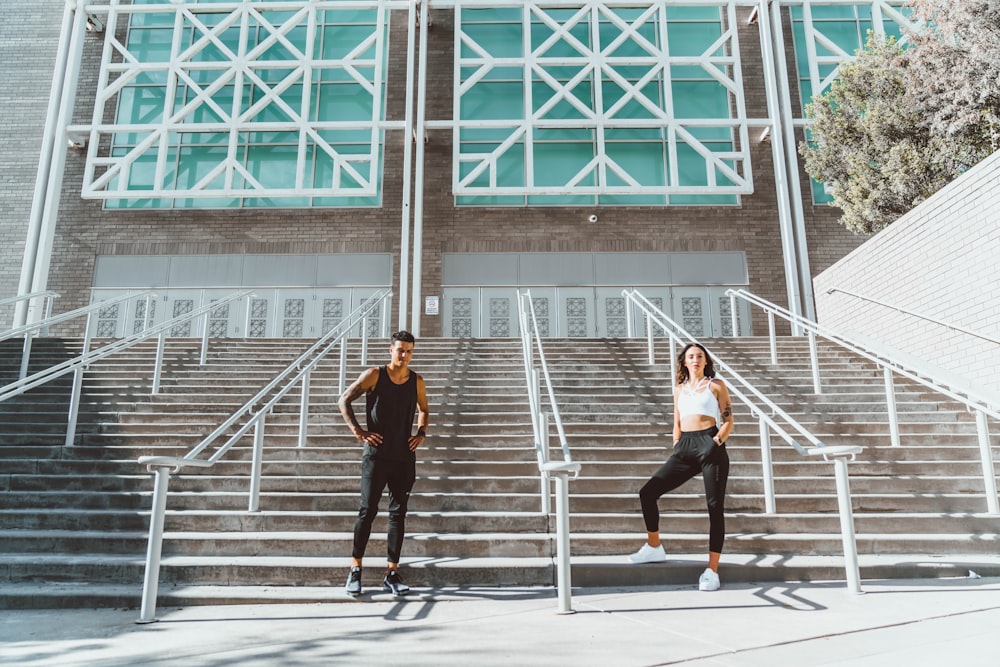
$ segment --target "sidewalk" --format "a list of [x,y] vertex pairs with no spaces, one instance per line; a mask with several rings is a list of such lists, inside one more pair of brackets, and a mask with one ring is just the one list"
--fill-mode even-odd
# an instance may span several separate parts
[[864,581],[864,595],[849,594],[842,583],[735,584],[709,594],[690,586],[663,588],[575,589],[573,596],[574,615],[558,615],[554,590],[529,588],[416,591],[400,602],[378,591],[366,591],[360,599],[320,604],[221,606],[159,609],[158,623],[137,626],[138,610],[0,610],[0,664],[24,666],[181,666],[185,667],[339,665],[469,666],[474,665],[642,666],[647,665],[799,667],[818,665],[937,667],[948,665],[995,667],[1000,664],[1000,578]]

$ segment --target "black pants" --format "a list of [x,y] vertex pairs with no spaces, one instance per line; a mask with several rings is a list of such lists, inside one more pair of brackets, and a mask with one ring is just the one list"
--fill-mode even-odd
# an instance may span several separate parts
[[677,488],[700,472],[703,478],[710,521],[709,552],[722,553],[725,534],[724,502],[730,462],[724,445],[717,445],[712,438],[719,432],[715,426],[701,431],[683,432],[671,456],[657,471],[642,488],[639,493],[644,521],[648,532],[659,532],[659,518],[658,499],[664,494]]
[[415,460],[377,459],[366,455],[362,460],[362,469],[360,507],[354,528],[354,537],[352,557],[358,559],[363,558],[370,536],[374,519],[378,512],[378,506],[384,490],[388,485],[389,493],[387,544],[387,560],[391,563],[399,563],[405,528],[405,519],[410,493],[415,480]]

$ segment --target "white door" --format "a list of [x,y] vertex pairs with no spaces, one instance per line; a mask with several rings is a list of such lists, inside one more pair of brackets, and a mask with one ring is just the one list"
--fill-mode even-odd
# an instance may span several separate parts
[[672,301],[670,310],[666,311],[674,321],[682,327],[687,333],[696,338],[709,337],[714,335],[711,298],[709,287],[673,287],[672,292]]

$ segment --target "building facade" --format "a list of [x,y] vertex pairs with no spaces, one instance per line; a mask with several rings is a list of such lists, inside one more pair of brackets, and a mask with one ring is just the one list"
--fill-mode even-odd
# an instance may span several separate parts
[[[550,336],[620,336],[627,328],[621,289],[637,287],[696,335],[726,335],[731,327],[725,290],[735,285],[812,316],[811,278],[864,241],[839,225],[820,184],[809,182],[795,154],[807,131],[802,102],[826,88],[869,31],[900,36],[908,20],[901,2],[820,0],[554,1],[454,0],[107,0],[91,3],[39,0],[33,13],[7,10],[0,37],[6,80],[0,131],[5,186],[0,198],[0,297],[54,290],[59,312],[130,291],[155,290],[152,317],[163,320],[242,287],[254,288],[255,298],[218,316],[217,335],[317,336],[378,287],[393,288],[393,308],[380,329],[406,327],[424,336],[511,336],[517,333],[515,294],[527,287]],[[99,334],[127,331],[147,302],[140,298],[103,318]],[[40,316],[36,302],[0,311],[0,324],[21,323]],[[747,330],[762,327],[740,312]]]

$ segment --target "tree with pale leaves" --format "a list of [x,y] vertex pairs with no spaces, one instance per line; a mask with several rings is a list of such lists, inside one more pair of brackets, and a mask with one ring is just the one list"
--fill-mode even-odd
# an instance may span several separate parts
[[869,234],[884,228],[1000,146],[1000,11],[995,0],[913,0],[914,15],[932,27],[910,35],[908,49],[893,41],[872,34],[854,60],[841,66],[838,80],[822,95],[815,98],[805,111],[812,122],[809,141],[800,146],[808,174],[829,185],[834,205],[842,209],[841,223],[854,232]]

